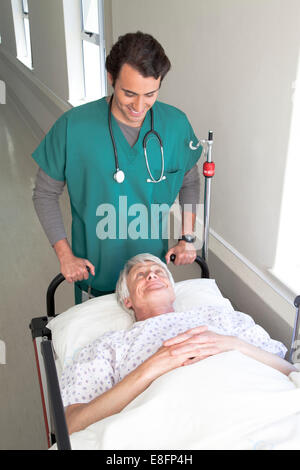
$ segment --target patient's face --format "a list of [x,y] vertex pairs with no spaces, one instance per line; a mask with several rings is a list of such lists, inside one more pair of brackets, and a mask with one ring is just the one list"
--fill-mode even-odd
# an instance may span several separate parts
[[165,270],[159,265],[153,262],[149,261],[150,262],[140,263],[134,266],[130,271],[127,278],[127,285],[129,292],[129,298],[125,299],[125,306],[133,309],[137,320],[141,320],[164,313],[173,311],[173,303],[175,299],[175,293],[172,285]]

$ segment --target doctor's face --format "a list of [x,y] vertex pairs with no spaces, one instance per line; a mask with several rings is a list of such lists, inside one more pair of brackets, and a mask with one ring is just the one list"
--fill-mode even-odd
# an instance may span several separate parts
[[[124,64],[121,69],[118,77],[115,83],[114,92],[114,97],[112,105],[112,112],[115,117],[123,123],[133,127],[141,127],[147,112],[153,105],[157,99],[160,86],[160,78],[156,79],[153,77],[144,77],[135,69],[128,64]],[[112,84],[112,77],[108,73],[108,78]]]

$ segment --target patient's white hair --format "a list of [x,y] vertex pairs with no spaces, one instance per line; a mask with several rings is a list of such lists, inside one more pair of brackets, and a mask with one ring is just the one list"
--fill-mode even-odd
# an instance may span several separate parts
[[142,253],[144,254],[139,254],[128,260],[123,269],[120,273],[119,278],[116,285],[116,297],[117,301],[122,308],[127,312],[133,316],[133,310],[129,309],[125,306],[124,301],[129,295],[129,291],[127,285],[127,277],[130,271],[135,265],[148,262],[153,262],[161,266],[165,271],[173,287],[175,286],[173,277],[166,264],[157,257],[148,253]]

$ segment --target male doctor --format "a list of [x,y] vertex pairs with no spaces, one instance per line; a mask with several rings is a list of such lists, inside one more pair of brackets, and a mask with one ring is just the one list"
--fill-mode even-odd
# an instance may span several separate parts
[[[89,292],[95,296],[114,291],[119,272],[127,260],[138,253],[149,252],[169,263],[171,254],[176,254],[176,264],[190,264],[196,258],[194,229],[196,210],[200,192],[197,162],[201,155],[202,147],[192,150],[189,143],[198,141],[185,114],[176,108],[157,100],[161,84],[171,65],[161,45],[150,35],[139,32],[122,35],[110,51],[106,61],[108,79],[113,88],[113,95],[69,110],[58,119],[32,155],[39,166],[33,198],[36,211],[48,238],[60,262],[60,270],[68,282],[75,282],[75,303],[82,302],[82,292]],[[169,250],[166,232],[166,222],[169,210],[178,194],[182,212],[182,227],[180,241]],[[59,198],[67,183],[72,213],[72,246],[68,243],[59,207]]]

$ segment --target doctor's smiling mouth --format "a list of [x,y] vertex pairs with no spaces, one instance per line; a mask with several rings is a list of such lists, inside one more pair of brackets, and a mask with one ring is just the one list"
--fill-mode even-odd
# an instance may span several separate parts
[[[157,99],[161,82],[161,78],[145,77],[128,64],[125,63],[122,67],[116,82],[115,82],[112,105],[112,112],[116,118],[125,124],[137,127],[141,126],[148,110],[152,107]],[[108,73],[108,78],[111,84],[113,83],[113,79],[110,73]]]

